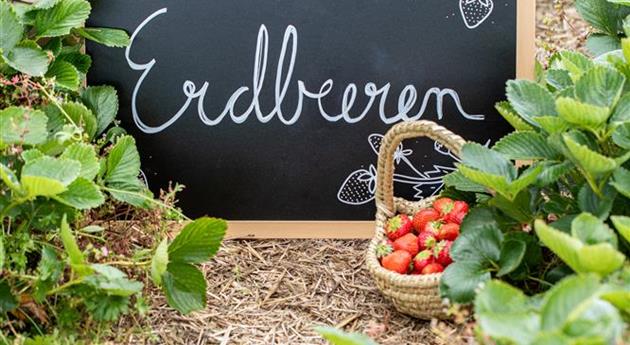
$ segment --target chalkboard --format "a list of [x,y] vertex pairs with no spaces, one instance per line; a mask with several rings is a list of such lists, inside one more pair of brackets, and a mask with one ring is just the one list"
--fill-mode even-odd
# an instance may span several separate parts
[[[212,215],[234,220],[293,220],[336,221],[373,219],[374,211],[375,169],[380,138],[394,123],[419,119],[434,120],[471,141],[491,144],[511,129],[494,109],[495,102],[504,99],[505,81],[516,77],[520,14],[516,0],[103,0],[94,1],[90,26],[122,27],[134,36],[127,50],[87,44],[94,63],[88,77],[90,84],[111,84],[119,90],[121,124],[137,139],[147,183],[155,192],[174,180],[187,186],[179,196],[180,205],[189,216]],[[452,154],[427,139],[405,142],[396,155],[396,195],[415,200],[439,192],[442,177],[453,170]]]

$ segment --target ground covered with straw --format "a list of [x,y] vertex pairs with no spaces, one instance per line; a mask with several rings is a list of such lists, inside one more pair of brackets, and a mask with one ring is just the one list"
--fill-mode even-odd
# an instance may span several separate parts
[[[124,319],[114,330],[111,343],[151,344],[319,344],[324,342],[312,331],[315,325],[333,325],[347,330],[367,333],[381,344],[460,344],[472,343],[471,332],[465,321],[465,311],[458,313],[454,322],[448,324],[420,321],[397,313],[390,304],[381,297],[364,267],[364,254],[368,240],[227,240],[219,254],[203,268],[209,283],[207,294],[208,306],[205,310],[186,316],[180,315],[167,306],[161,294],[156,290],[153,308],[144,320]],[[551,50],[579,48],[583,46],[587,31],[568,1],[538,0],[538,53],[540,60],[548,57]]]

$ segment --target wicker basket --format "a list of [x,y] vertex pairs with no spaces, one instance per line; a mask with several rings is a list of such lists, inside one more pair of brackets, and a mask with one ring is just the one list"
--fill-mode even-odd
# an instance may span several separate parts
[[427,121],[416,121],[399,123],[390,129],[382,140],[378,161],[376,200],[377,211],[376,216],[376,233],[369,246],[366,256],[366,264],[378,287],[386,298],[390,299],[398,311],[422,319],[445,318],[445,308],[439,295],[439,283],[441,274],[421,275],[403,275],[384,269],[380,264],[375,252],[376,246],[386,238],[384,228],[387,220],[398,212],[412,215],[421,208],[430,206],[434,198],[429,198],[416,202],[393,197],[394,153],[402,140],[426,136],[442,144],[457,156],[465,140],[433,122]]

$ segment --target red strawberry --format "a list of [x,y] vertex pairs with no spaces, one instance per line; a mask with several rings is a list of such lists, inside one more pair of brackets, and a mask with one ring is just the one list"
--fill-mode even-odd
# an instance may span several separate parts
[[394,241],[393,246],[393,250],[404,250],[408,252],[414,257],[419,251],[419,246],[417,238],[414,234],[410,233],[401,237]]
[[414,226],[415,230],[419,233],[424,230],[425,226],[428,222],[438,220],[440,216],[439,212],[432,208],[427,208],[419,211],[415,214],[412,221]]
[[437,244],[435,248],[436,258],[437,263],[438,263],[445,267],[452,263],[453,261],[450,256],[450,250],[452,243],[452,241],[442,241]]
[[436,210],[443,216],[449,213],[452,209],[454,205],[454,204],[453,200],[449,198],[444,197],[438,199],[433,202],[433,208]]
[[426,266],[435,262],[435,258],[432,254],[431,250],[423,250],[416,255],[413,260],[414,268],[413,272],[417,274],[421,273],[422,271]]
[[448,223],[452,223],[461,224],[462,220],[466,215],[468,213],[469,207],[467,203],[463,201],[455,201],[452,210],[444,217],[444,221]]
[[458,224],[452,223],[446,223],[448,224],[443,224],[440,228],[437,234],[436,238],[441,241],[444,240],[454,241],[458,236],[460,231],[460,227]]
[[412,261],[412,256],[407,251],[401,250],[397,250],[392,253],[387,255],[382,258],[381,263],[384,268],[388,270],[403,274],[407,272]]
[[422,232],[418,235],[417,239],[419,250],[422,250],[429,249],[433,248],[437,241],[435,232],[429,231],[423,231],[425,232]]
[[443,272],[444,268],[441,264],[437,263],[432,263],[430,264],[429,264],[422,269],[421,274],[425,275],[428,274],[433,274]]
[[382,258],[393,252],[392,243],[391,244],[389,240],[379,243],[376,247],[376,254],[377,258],[381,259]]
[[425,227],[424,227],[423,231],[427,232],[431,232],[435,234],[439,233],[440,228],[442,227],[443,223],[443,222],[439,220],[437,221],[433,221],[426,223]]
[[386,224],[385,230],[388,238],[392,240],[395,240],[411,232],[413,228],[413,224],[407,215],[403,214],[398,215],[389,219]]

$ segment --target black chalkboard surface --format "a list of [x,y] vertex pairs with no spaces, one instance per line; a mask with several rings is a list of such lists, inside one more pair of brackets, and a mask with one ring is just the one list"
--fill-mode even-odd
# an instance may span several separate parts
[[[517,0],[99,0],[93,2],[92,26],[124,27],[133,37],[132,45],[125,50],[87,44],[94,63],[88,78],[91,84],[109,83],[119,89],[121,123],[137,140],[148,185],[155,190],[167,186],[169,181],[178,181],[187,187],[180,197],[180,205],[190,217],[208,214],[234,220],[368,220],[373,218],[376,154],[381,136],[396,122],[418,119],[434,120],[469,140],[490,144],[510,130],[492,106],[504,97],[504,82],[516,76]],[[396,195],[411,199],[429,196],[441,189],[441,177],[453,170],[453,156],[427,139],[405,142],[396,155]]]

